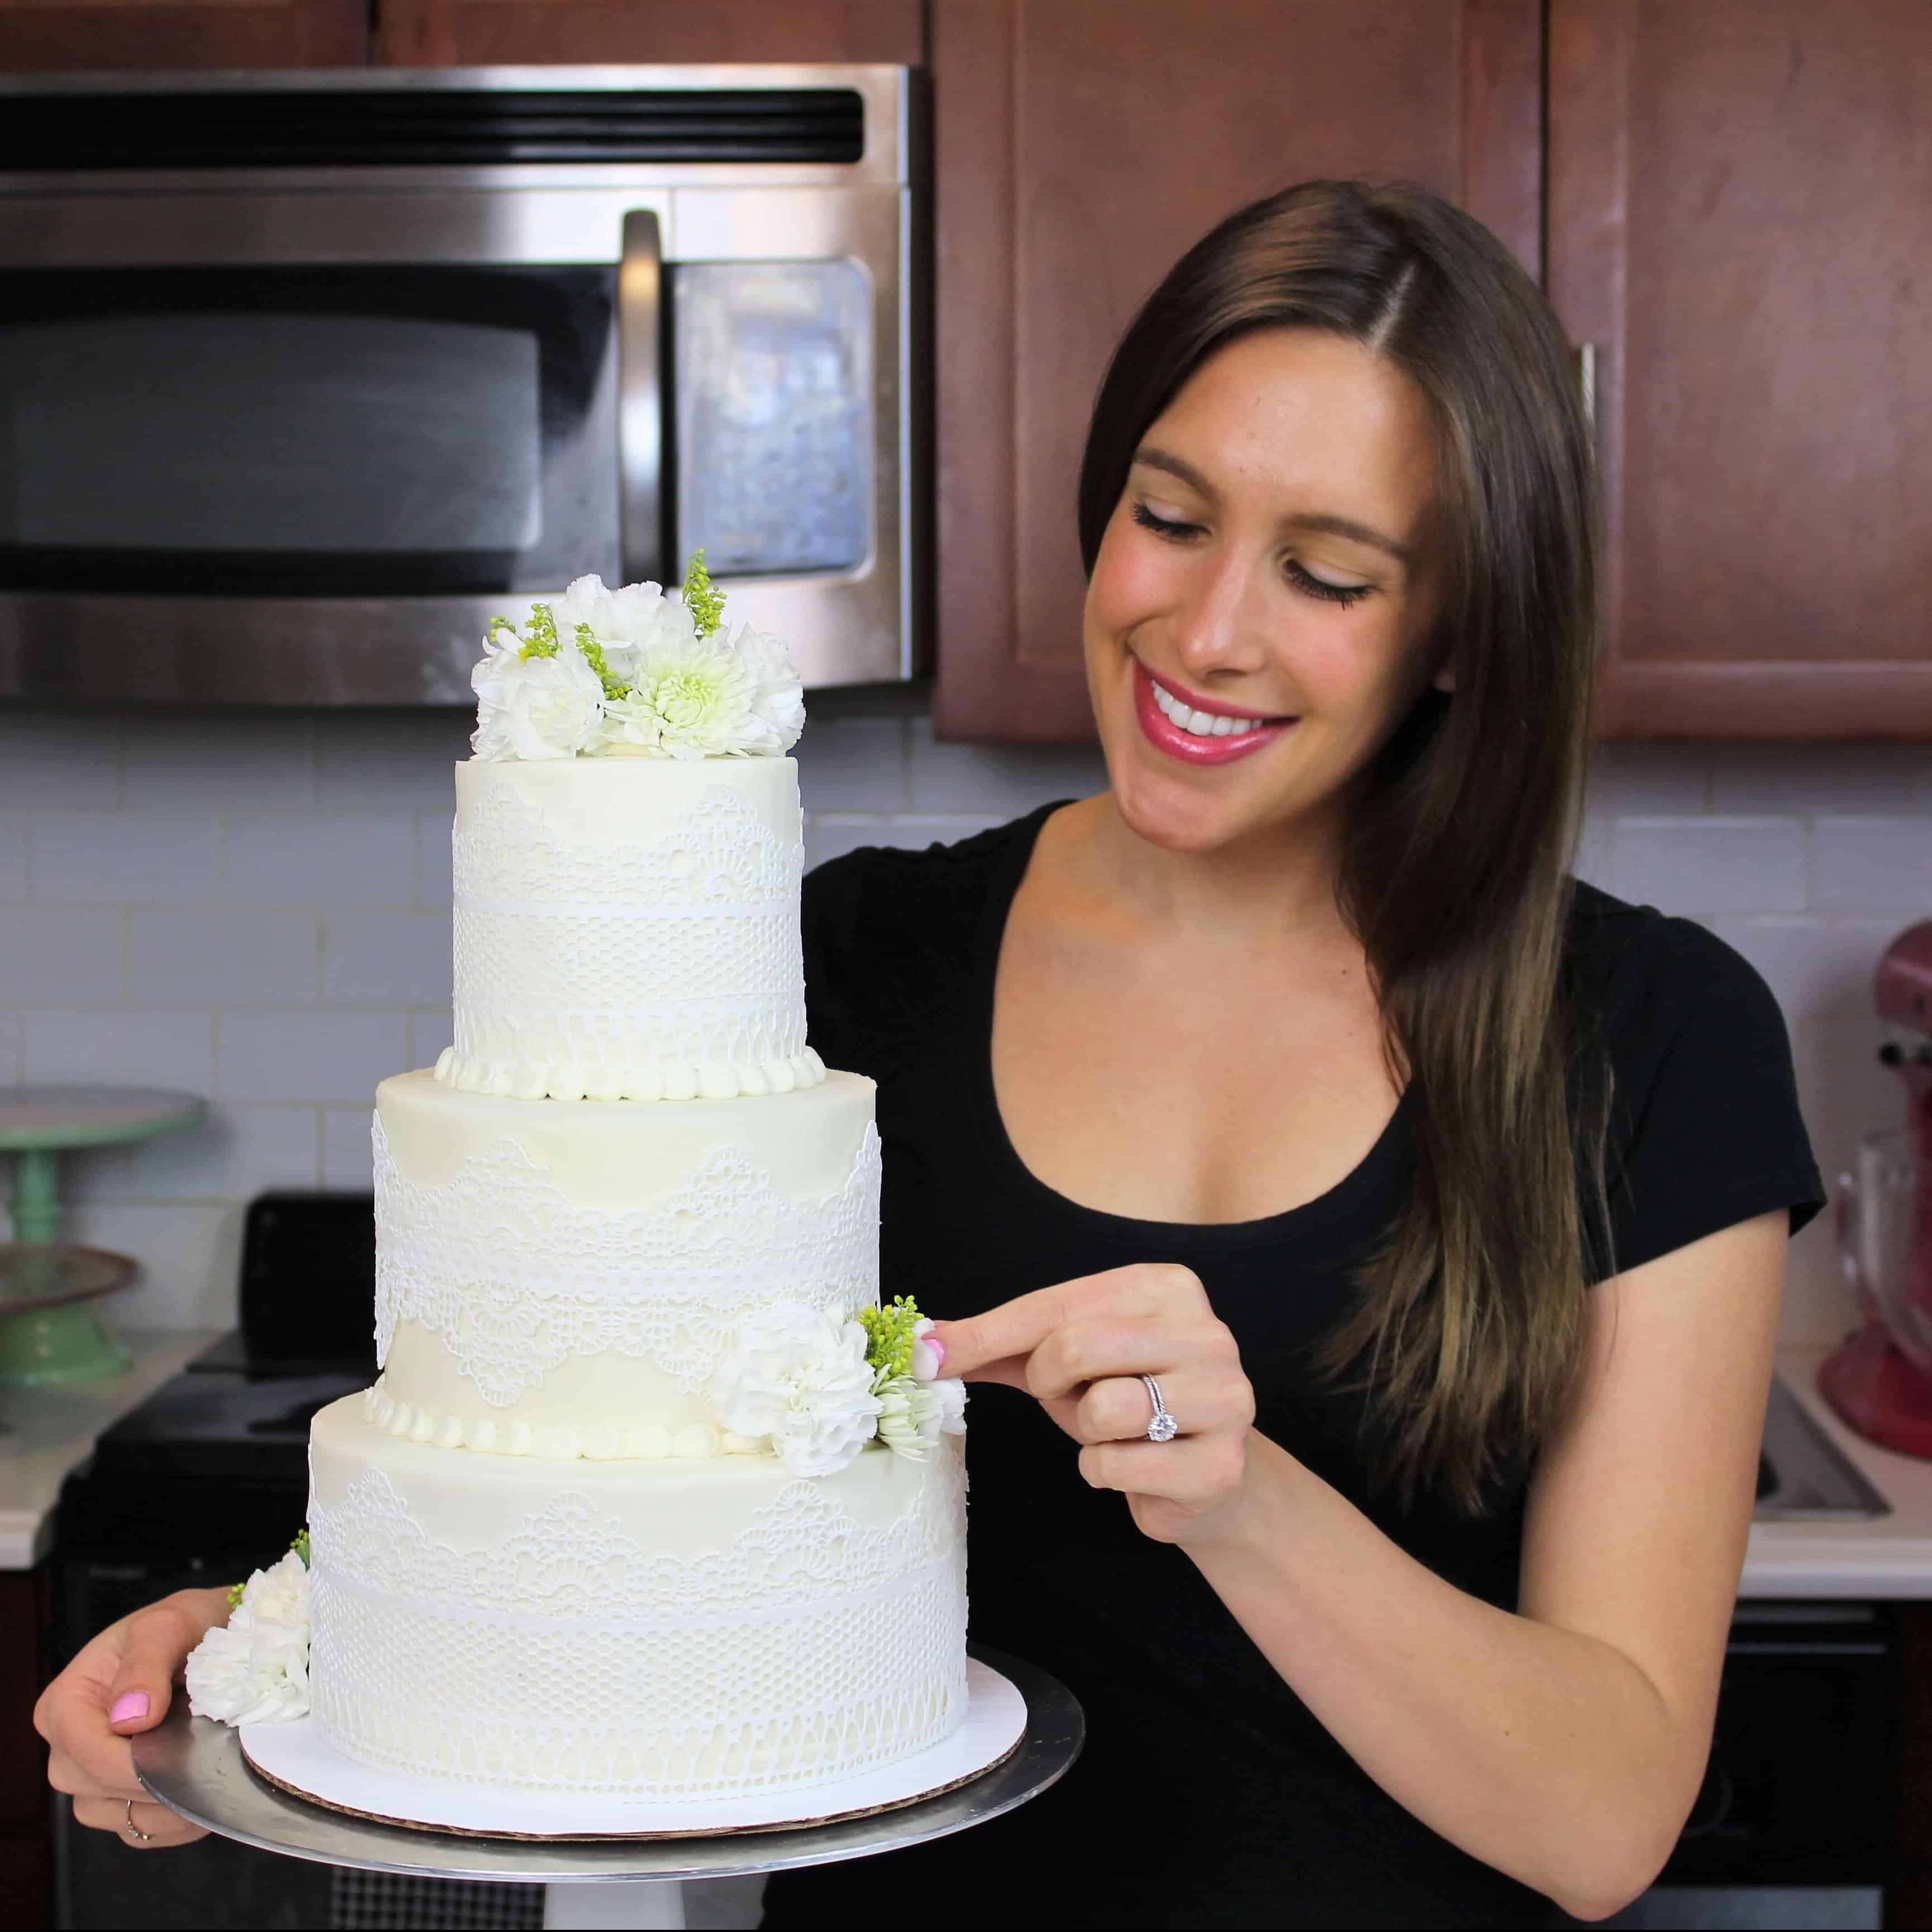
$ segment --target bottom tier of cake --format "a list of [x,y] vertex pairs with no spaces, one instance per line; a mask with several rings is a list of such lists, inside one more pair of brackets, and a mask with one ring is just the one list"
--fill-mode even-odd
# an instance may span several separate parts
[[396,1438],[370,1426],[359,1394],[330,1405],[315,1418],[311,1442],[312,1706],[315,1723],[331,1744],[364,1764],[428,1778],[550,1791],[629,1794],[658,1801],[806,1787],[910,1755],[948,1735],[965,1715],[964,1483],[962,1446],[950,1438],[924,1463],[872,1446],[835,1477],[801,1480],[772,1457],[557,1464],[484,1456]]

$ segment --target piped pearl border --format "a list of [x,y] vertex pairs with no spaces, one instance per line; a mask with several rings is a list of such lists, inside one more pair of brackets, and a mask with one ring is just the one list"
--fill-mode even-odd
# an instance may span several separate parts
[[616,1100],[728,1099],[784,1093],[821,1083],[827,1071],[818,1054],[808,1046],[796,1056],[756,1062],[652,1063],[622,1067],[532,1066],[490,1060],[446,1048],[434,1070],[437,1080],[458,1090],[512,1098]]
[[372,1426],[392,1436],[441,1448],[532,1457],[546,1460],[704,1459],[725,1455],[770,1454],[766,1438],[743,1437],[707,1423],[691,1424],[674,1431],[658,1424],[532,1426],[521,1420],[462,1418],[437,1412],[392,1396],[380,1379],[364,1394],[365,1415]]

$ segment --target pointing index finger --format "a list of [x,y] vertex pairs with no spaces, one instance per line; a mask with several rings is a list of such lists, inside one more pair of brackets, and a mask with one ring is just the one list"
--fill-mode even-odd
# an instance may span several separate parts
[[1060,1325],[1077,1316],[1090,1313],[1106,1300],[1124,1270],[1114,1270],[1048,1286],[1018,1296],[979,1316],[936,1324],[945,1349],[945,1372],[967,1379],[1013,1380],[1024,1386],[1021,1376],[997,1372],[1001,1364],[1022,1364]]

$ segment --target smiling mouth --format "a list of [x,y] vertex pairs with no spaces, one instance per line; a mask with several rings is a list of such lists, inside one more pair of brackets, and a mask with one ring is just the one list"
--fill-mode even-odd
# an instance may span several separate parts
[[1150,670],[1145,673],[1156,704],[1168,719],[1181,730],[1198,737],[1238,737],[1294,722],[1290,716],[1266,716],[1209,711],[1197,708],[1166,688]]

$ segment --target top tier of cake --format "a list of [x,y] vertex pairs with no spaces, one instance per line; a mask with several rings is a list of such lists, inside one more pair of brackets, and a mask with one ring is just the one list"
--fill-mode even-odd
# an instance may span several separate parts
[[464,763],[455,767],[458,808],[454,832],[454,1043],[437,1063],[437,1077],[459,1089],[529,1099],[676,1100],[782,1093],[823,1080],[824,1066],[806,1044],[799,916],[803,826],[794,761],[787,756],[691,760],[610,758]]

